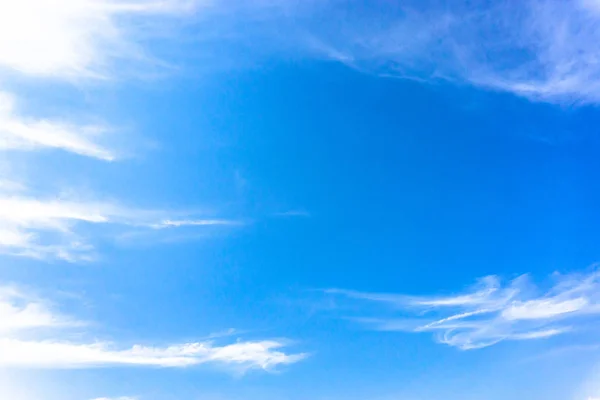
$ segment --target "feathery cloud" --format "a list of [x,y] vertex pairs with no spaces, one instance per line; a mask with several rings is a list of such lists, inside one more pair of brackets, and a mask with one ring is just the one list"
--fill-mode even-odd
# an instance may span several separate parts
[[[540,294],[525,275],[519,277],[504,285],[498,277],[490,276],[480,279],[477,285],[469,292],[450,296],[413,296],[371,293],[343,290],[327,290],[329,294],[382,305],[391,305],[395,313],[402,316],[355,318],[376,331],[434,332],[438,341],[464,350],[482,348],[507,340],[527,340],[542,339],[572,332],[587,326],[600,315],[600,272],[595,271],[587,275],[557,275],[555,285],[544,294]],[[410,314],[416,315],[409,319]]]
[[[535,100],[562,103],[598,103],[600,99],[600,51],[596,45],[600,40],[600,9],[598,2],[589,0],[560,1],[546,0],[528,0],[520,2],[477,2],[461,1],[449,3],[436,0],[426,0],[353,7],[347,2],[327,2],[314,7],[313,14],[303,18],[304,46],[315,54],[349,65],[360,70],[388,76],[428,81],[441,79],[509,92]],[[310,19],[328,13],[333,23],[315,28]]]

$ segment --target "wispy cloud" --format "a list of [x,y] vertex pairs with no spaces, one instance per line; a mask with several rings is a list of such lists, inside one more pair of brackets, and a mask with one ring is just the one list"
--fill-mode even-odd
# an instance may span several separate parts
[[[410,1],[388,2],[358,6],[346,1],[325,2],[313,6],[312,14],[298,18],[303,46],[314,54],[349,65],[360,70],[390,76],[427,81],[442,79],[510,92],[536,100],[565,103],[596,103],[600,101],[600,51],[596,45],[600,40],[600,13],[597,1],[587,0],[562,1],[544,0],[485,2],[458,1],[449,3],[436,0]],[[311,24],[312,19],[328,14],[332,24]]]
[[60,259],[73,262],[78,261],[89,261],[95,258],[94,247],[82,232],[84,227],[116,227],[122,229],[130,228],[152,230],[169,227],[174,229],[189,226],[198,229],[211,227],[240,225],[242,223],[235,220],[207,219],[190,219],[176,220],[165,218],[169,213],[165,211],[129,208],[112,202],[40,196],[29,193],[25,187],[15,188],[9,184],[7,190],[0,190],[0,253],[43,259]]
[[18,114],[15,109],[15,99],[10,93],[0,92],[0,150],[18,150],[22,151],[44,149],[58,149],[111,162],[116,156],[114,152],[93,141],[107,128],[92,125],[82,126],[45,119],[26,118]]
[[543,294],[529,280],[525,274],[504,285],[498,277],[490,276],[483,278],[468,292],[449,296],[415,296],[373,293],[343,290],[327,290],[330,295],[342,296],[360,301],[383,305],[392,306],[393,313],[400,314],[385,317],[373,316],[352,318],[373,329],[384,331],[433,332],[439,342],[467,350],[485,347],[507,340],[530,340],[547,338],[583,329],[600,316],[600,272],[595,271],[586,275],[554,275],[555,284]]
[[[239,370],[260,369],[269,370],[282,365],[295,363],[305,358],[306,354],[288,354],[282,351],[286,344],[276,340],[238,341],[230,344],[218,345],[212,341],[194,342],[161,346],[132,345],[128,347],[106,342],[81,343],[69,340],[70,335],[64,334],[66,330],[82,324],[53,310],[41,300],[32,299],[22,291],[11,287],[0,287],[0,368],[48,368],[52,369],[73,368],[91,368],[115,366],[125,366],[186,367],[209,363],[226,365]],[[46,331],[52,331],[52,336],[48,337]],[[27,339],[22,338],[27,332]]]

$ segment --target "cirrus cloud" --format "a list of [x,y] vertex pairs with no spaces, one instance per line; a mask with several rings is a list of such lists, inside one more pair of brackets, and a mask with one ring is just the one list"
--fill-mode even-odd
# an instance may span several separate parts
[[[513,93],[537,101],[573,104],[600,103],[600,53],[597,44],[600,40],[600,8],[595,0],[577,0],[569,1],[539,0],[484,2],[461,1],[445,2],[437,0],[410,1],[384,2],[362,6],[348,1],[335,1],[321,2],[304,8],[302,15],[294,15],[294,33],[288,36],[298,38],[296,45],[316,56],[342,63],[362,71],[384,76],[424,81],[447,81]],[[324,15],[328,15],[330,23],[324,25],[315,23]]]
[[[532,284],[525,274],[505,284],[496,275],[483,278],[468,292],[449,296],[416,296],[362,292],[336,289],[328,289],[326,293],[362,302],[377,304],[383,317],[375,315],[351,317],[369,328],[381,331],[397,331],[421,333],[427,332],[434,333],[436,341],[465,350],[482,348],[506,341],[543,339],[584,329],[600,317],[600,272],[594,271],[588,274],[556,275],[554,284],[548,291],[542,292]],[[388,315],[388,307],[392,307],[392,316]]]

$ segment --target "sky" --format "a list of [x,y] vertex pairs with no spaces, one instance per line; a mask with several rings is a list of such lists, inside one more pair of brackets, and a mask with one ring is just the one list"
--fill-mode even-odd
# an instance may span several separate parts
[[452,1],[244,0],[0,0],[0,399],[13,400],[600,400],[600,152],[600,3],[596,0]]

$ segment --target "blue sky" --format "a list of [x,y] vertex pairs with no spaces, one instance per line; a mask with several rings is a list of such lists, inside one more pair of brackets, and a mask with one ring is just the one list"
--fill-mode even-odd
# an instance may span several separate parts
[[598,113],[600,98],[600,4],[596,0],[499,2],[388,1],[384,2],[319,1],[25,0],[0,3],[0,398],[14,400],[438,400],[502,400],[506,399],[595,400],[600,397],[600,269],[600,207]]

